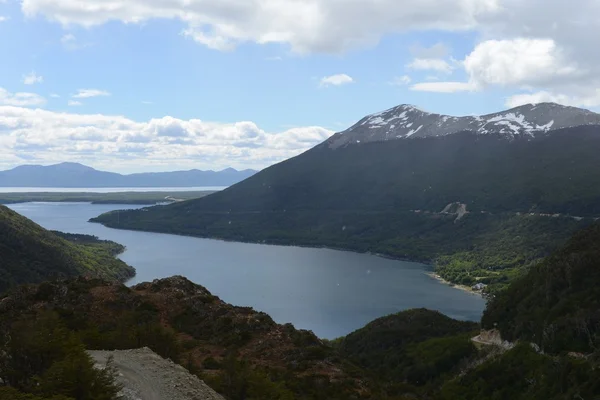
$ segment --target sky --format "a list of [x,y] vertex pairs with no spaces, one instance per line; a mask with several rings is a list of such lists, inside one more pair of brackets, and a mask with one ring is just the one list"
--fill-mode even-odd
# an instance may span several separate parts
[[23,164],[51,164],[64,161],[79,162],[103,170],[125,173],[187,169],[263,168],[303,152],[368,115],[401,104],[412,104],[427,111],[458,116],[490,113],[528,103],[551,101],[600,111],[600,57],[597,41],[600,36],[600,0],[319,0],[0,0],[0,170]]

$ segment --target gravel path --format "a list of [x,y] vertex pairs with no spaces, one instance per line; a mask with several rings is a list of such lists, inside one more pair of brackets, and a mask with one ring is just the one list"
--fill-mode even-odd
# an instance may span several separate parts
[[202,381],[182,367],[169,360],[166,360],[147,348],[142,349],[115,351],[92,351],[88,352],[96,363],[97,368],[104,368],[108,357],[112,355],[114,359],[114,364],[119,374],[118,381],[124,385],[121,395],[128,400],[225,400]]

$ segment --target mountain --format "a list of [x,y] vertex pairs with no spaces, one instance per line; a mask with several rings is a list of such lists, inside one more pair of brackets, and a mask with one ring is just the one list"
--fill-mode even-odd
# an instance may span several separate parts
[[[163,207],[120,213],[120,219],[109,213],[93,220],[111,227],[166,232],[244,241],[333,247],[437,263],[439,274],[454,282],[470,285],[477,282],[502,285],[564,243],[573,232],[589,224],[600,215],[600,160],[596,149],[600,147],[600,115],[583,110],[551,104],[526,106],[479,119],[488,122],[506,122],[509,114],[522,123],[518,129],[512,124],[510,136],[504,129],[510,125],[496,123],[482,131],[432,131],[445,117],[402,106],[364,121],[382,118],[389,128],[400,123],[389,116],[406,114],[406,128],[425,126],[411,136],[393,135],[375,140],[377,129],[361,128],[361,123],[298,156],[268,168],[238,184],[208,197]],[[477,121],[477,117],[466,117],[458,121]],[[346,134],[353,139],[344,142]]]
[[4,206],[0,206],[0,293],[16,285],[27,283],[37,283],[50,279],[71,277],[80,275],[100,277],[112,280],[124,280],[134,275],[136,271],[114,256],[123,250],[122,246],[112,242],[99,241],[94,237],[83,235],[72,235],[48,231],[24,217]]
[[196,170],[154,173],[141,173],[126,175],[101,171],[76,163],[62,163],[48,166],[30,165],[23,165],[7,171],[0,171],[0,187],[183,187],[206,186],[229,186],[257,173],[253,170],[244,170],[240,171],[230,168],[220,171],[204,171]]
[[379,113],[369,115],[347,130],[331,137],[328,141],[330,148],[336,148],[352,144],[399,139],[433,137],[468,131],[480,134],[496,134],[511,138],[518,136],[533,137],[554,130],[584,125],[600,125],[600,115],[587,110],[559,105],[554,103],[542,103],[525,105],[501,112],[480,116],[472,116],[458,117],[429,113],[410,105],[401,105]]

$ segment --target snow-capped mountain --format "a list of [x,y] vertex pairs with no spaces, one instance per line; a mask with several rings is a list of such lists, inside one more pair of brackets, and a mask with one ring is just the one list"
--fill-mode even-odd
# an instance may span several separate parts
[[331,137],[328,141],[330,148],[336,148],[352,144],[399,139],[409,139],[436,136],[442,136],[459,132],[470,131],[480,134],[500,134],[509,138],[520,136],[531,138],[553,130],[584,125],[600,125],[600,115],[584,109],[559,105],[554,103],[541,103],[525,105],[505,111],[488,115],[457,117],[426,112],[410,105],[401,105],[376,114],[369,115],[350,128]]

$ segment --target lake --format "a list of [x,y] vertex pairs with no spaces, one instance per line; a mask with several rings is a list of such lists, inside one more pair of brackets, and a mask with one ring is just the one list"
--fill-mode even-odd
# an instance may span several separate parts
[[90,218],[111,210],[133,208],[127,205],[94,205],[87,203],[26,203],[10,205],[11,208],[48,229],[93,235],[123,244],[128,248],[121,256],[123,260],[137,269],[137,275],[129,284],[177,275],[182,275],[194,282],[202,285],[228,303],[241,306],[250,306],[267,313],[278,323],[292,322],[295,327],[314,331],[319,337],[331,339],[350,333],[376,318],[406,309],[423,307],[440,311],[451,317],[459,319],[479,320],[486,303],[481,297],[444,285],[426,274],[428,267],[422,264],[391,260],[371,255],[332,250],[239,243],[162,234],[117,230],[87,222]]

